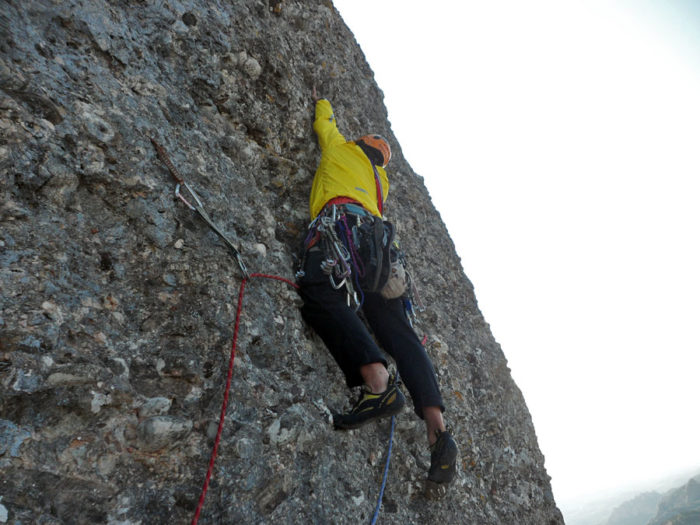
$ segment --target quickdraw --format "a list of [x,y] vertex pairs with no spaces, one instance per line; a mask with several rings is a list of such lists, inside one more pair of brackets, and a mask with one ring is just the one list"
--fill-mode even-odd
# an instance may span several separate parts
[[[205,209],[203,204],[200,198],[194,190],[183,178],[173,164],[164,148],[154,139],[150,138],[159,158],[166,166],[170,173],[177,183],[175,190],[175,194],[191,211],[196,211],[209,226],[224,242],[231,250],[245,279],[251,278],[238,250],[234,245],[218,227],[213,221]],[[184,197],[180,191],[183,186],[190,194],[194,204]]]

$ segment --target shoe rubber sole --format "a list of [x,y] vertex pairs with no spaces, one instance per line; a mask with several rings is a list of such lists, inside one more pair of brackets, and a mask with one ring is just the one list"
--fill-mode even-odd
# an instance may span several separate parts
[[440,443],[435,444],[440,446],[439,452],[435,451],[432,456],[438,457],[431,457],[431,466],[426,483],[426,496],[432,499],[438,498],[443,496],[447,489],[447,485],[452,482],[456,475],[456,461],[458,453],[458,448],[453,438],[448,432],[444,432],[439,439]]
[[396,403],[396,406],[377,415],[358,421],[351,421],[349,416],[353,414],[345,414],[339,413],[333,414],[333,423],[335,428],[341,430],[350,430],[358,428],[370,422],[394,416],[400,413],[404,406],[405,402]]
[[[405,405],[405,398],[398,387],[395,392],[387,401],[381,409],[381,410],[372,406],[358,412],[345,414],[339,413],[333,415],[333,424],[336,429],[347,430],[358,428],[371,421],[390,417],[399,414]],[[374,411],[379,412],[363,419],[356,417],[361,415],[365,412],[370,413]]]

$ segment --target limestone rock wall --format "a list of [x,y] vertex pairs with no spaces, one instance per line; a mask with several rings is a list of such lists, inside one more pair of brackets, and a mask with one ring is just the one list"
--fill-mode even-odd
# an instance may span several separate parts
[[[408,409],[398,420],[390,474],[379,523],[561,524],[527,407],[482,316],[446,230],[420,178],[405,161],[388,122],[382,94],[358,45],[329,1],[57,0],[2,0],[0,14],[0,523],[184,523],[193,517],[215,435],[227,368],[241,273],[217,236],[173,195],[174,183],[148,140],[155,137],[205,201],[214,220],[238,244],[250,270],[293,278],[297,247],[307,222],[308,193],[319,154],[312,128],[311,86],[332,100],[341,130],[349,138],[374,130],[390,138],[394,152],[390,175],[393,184],[385,213],[395,222],[427,308],[416,325],[436,366],[448,410],[446,416],[460,444],[459,476],[447,497],[435,503],[424,500],[421,487],[429,461],[422,422]],[[389,432],[388,421],[347,433],[332,431],[328,414],[345,406],[350,395],[334,362],[300,317],[296,292],[282,282],[254,279],[247,284],[229,407],[218,458],[200,523],[359,523],[370,519],[378,493]]]

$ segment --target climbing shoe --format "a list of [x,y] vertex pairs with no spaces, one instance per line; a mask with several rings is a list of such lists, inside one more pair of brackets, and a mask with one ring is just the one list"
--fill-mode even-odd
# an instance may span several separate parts
[[343,414],[333,414],[333,422],[336,429],[348,430],[359,427],[373,419],[387,417],[395,415],[400,412],[406,402],[404,396],[399,388],[399,384],[393,375],[389,378],[387,390],[382,393],[374,394],[367,386],[363,386],[358,399],[350,412]]
[[436,430],[437,440],[430,448],[431,452],[431,462],[426,485],[426,495],[431,498],[438,498],[445,494],[447,485],[455,478],[456,471],[457,445],[448,430],[441,432]]

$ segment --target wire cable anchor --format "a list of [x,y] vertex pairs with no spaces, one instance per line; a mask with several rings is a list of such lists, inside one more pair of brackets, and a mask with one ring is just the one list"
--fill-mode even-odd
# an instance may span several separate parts
[[[236,247],[219,228],[213,221],[206,210],[202,201],[195,191],[184,179],[180,174],[170,159],[166,151],[156,140],[151,137],[150,140],[154,147],[160,160],[165,164],[171,175],[176,181],[175,196],[181,200],[190,210],[197,212],[208,225],[222,240],[231,250],[245,279],[249,279],[250,275],[239,251]],[[182,186],[186,189],[194,203],[190,202],[181,192]]]

